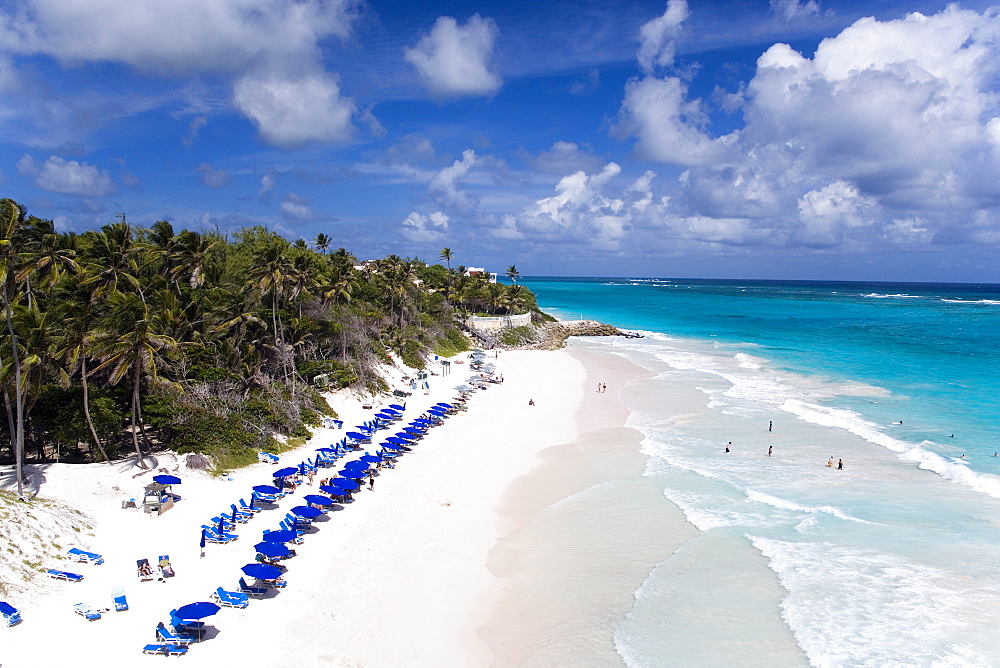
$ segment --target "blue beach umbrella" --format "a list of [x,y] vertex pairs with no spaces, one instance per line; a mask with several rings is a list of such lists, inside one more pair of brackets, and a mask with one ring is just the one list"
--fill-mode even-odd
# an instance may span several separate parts
[[207,542],[206,529],[202,528],[201,535],[200,546],[203,550],[205,547]]
[[175,610],[176,617],[182,620],[196,620],[216,614],[221,608],[217,604],[209,602],[195,602],[183,606]]
[[316,505],[330,505],[335,502],[331,499],[322,495],[309,494],[311,495],[306,495],[302,498],[308,503]]
[[345,478],[336,478],[330,482],[332,485],[346,491],[350,491],[358,488],[359,484],[355,481],[351,479]]
[[235,504],[231,504],[232,517],[232,521],[234,524],[236,523],[237,509]]
[[296,540],[298,536],[295,531],[285,530],[279,530],[275,531],[271,531],[265,534],[264,537],[265,542],[282,543]]
[[220,536],[224,534],[224,517],[220,514],[219,520],[216,532]]
[[383,460],[381,457],[376,455],[370,455],[366,454],[359,459],[364,462],[373,463],[377,463]]
[[365,471],[357,469],[344,469],[340,471],[339,470],[338,475],[346,479],[357,479],[365,477]]
[[160,484],[166,485],[181,484],[181,479],[175,476],[169,475],[157,475],[153,477],[153,481]]
[[298,473],[301,475],[305,475],[305,472],[306,466],[304,462],[300,462],[298,466]]
[[345,435],[355,440],[367,440],[370,436],[357,432],[349,432]]
[[316,451],[319,452],[329,452],[336,453],[337,451],[336,449],[328,447],[323,447],[321,448],[317,448]]
[[321,485],[319,487],[320,491],[336,496],[340,496],[344,493],[343,489],[333,485]]
[[248,564],[242,567],[242,572],[247,575],[259,579],[268,580],[272,580],[280,578],[282,574],[281,570],[276,567],[265,564],[254,563]]
[[251,488],[255,491],[264,494],[276,494],[282,491],[278,488],[270,485],[258,485]]
[[319,509],[308,506],[297,506],[292,508],[290,512],[298,517],[311,518],[317,517],[324,513]]
[[282,478],[293,475],[298,471],[295,467],[284,467],[274,472],[273,475],[274,478]]
[[405,405],[391,404],[388,407],[399,411],[404,411],[405,409]]
[[258,554],[262,554],[269,557],[279,558],[287,556],[290,552],[289,549],[280,543],[265,541],[255,545],[254,547]]

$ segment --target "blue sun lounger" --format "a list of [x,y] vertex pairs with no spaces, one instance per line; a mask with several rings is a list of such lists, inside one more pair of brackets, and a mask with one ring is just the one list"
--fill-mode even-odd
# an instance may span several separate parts
[[7,602],[0,601],[0,614],[8,627],[13,626],[21,622],[22,621],[21,616],[19,611]]
[[93,621],[101,619],[102,615],[99,611],[95,610],[85,603],[81,602],[74,605],[76,613],[84,617],[89,621]]
[[206,541],[214,543],[225,543],[232,542],[240,537],[236,534],[232,534],[227,532],[222,534],[218,533],[215,527],[207,525],[202,525],[202,527],[205,531]]
[[256,598],[260,598],[269,592],[266,588],[253,586],[248,585],[242,576],[239,580],[239,592],[248,596]]
[[116,612],[117,611],[128,611],[128,605],[125,594],[124,587],[121,586],[112,587],[112,596]]
[[76,582],[84,580],[84,576],[69,572],[53,569],[49,569],[45,572],[52,578]]
[[104,560],[103,556],[95,553],[84,551],[78,548],[70,548],[68,553],[73,561],[84,563],[103,564]]
[[237,592],[230,592],[225,590],[220,586],[212,595],[213,599],[217,601],[222,607],[245,608],[249,606],[248,594]]
[[197,640],[195,637],[186,635],[176,634],[171,631],[161,622],[157,626],[156,631],[157,639],[165,643],[177,645],[186,646]]
[[172,644],[146,644],[142,650],[144,654],[156,655],[161,654],[165,656],[170,655],[183,655],[187,653],[189,647],[185,646]]

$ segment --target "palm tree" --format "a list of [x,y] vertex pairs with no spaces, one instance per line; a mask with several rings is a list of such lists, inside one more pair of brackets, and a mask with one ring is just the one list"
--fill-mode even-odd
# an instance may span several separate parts
[[133,231],[130,224],[125,222],[123,215],[120,221],[103,226],[100,232],[84,234],[91,243],[89,250],[91,272],[86,281],[86,285],[93,288],[94,295],[99,298],[105,298],[119,290],[119,283],[124,282],[141,293],[141,284],[139,278],[139,254],[141,249],[135,242]]
[[512,264],[506,269],[506,275],[515,285],[520,277],[519,271],[517,270],[516,266]]
[[315,247],[321,251],[325,255],[327,250],[332,243],[332,239],[327,235],[323,233],[318,233],[313,243]]
[[141,381],[146,374],[156,381],[158,367],[157,362],[163,353],[175,350],[179,345],[174,339],[155,331],[148,305],[138,294],[116,292],[108,299],[109,310],[99,322],[100,334],[94,352],[101,362],[94,372],[107,368],[111,386],[129,376],[132,383],[131,410],[131,427],[133,443],[141,469],[148,469],[138,442],[138,431],[143,428],[139,418]]
[[452,250],[446,247],[441,250],[438,258],[446,261],[450,273],[451,267],[450,263],[453,256]]
[[79,362],[84,414],[89,430],[103,461],[110,461],[101,440],[98,436],[90,414],[88,372],[89,349],[94,341],[93,325],[97,314],[92,292],[81,285],[81,281],[75,277],[60,287],[60,293],[64,298],[57,302],[58,313],[62,326],[61,346],[57,351],[57,355],[63,360],[65,380],[63,384],[67,385]]
[[11,363],[14,375],[15,413],[9,417],[14,455],[18,498],[23,499],[24,415],[24,387],[22,383],[22,361],[19,340],[14,328],[12,302],[17,296],[17,274],[23,259],[19,243],[25,217],[25,210],[11,199],[2,199],[0,203],[0,298],[2,298],[7,329],[10,339]]
[[271,294],[271,304],[273,332],[284,370],[285,380],[289,382],[289,367],[285,347],[282,325],[279,310],[281,299],[286,296],[291,278],[292,269],[289,258],[284,246],[273,243],[266,247],[258,260],[259,264],[250,272],[251,287],[262,297],[266,294]]

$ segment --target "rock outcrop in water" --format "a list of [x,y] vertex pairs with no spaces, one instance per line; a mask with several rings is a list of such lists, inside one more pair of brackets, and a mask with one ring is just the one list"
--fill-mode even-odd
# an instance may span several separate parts
[[524,347],[530,349],[553,350],[564,347],[566,339],[571,336],[626,336],[623,332],[613,326],[595,321],[585,321],[580,321],[545,323],[537,327],[539,337],[537,341]]

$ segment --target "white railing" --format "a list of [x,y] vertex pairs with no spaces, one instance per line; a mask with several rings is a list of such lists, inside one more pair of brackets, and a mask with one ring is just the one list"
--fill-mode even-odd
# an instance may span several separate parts
[[465,321],[467,325],[478,329],[491,330],[530,325],[531,321],[531,313],[520,314],[504,316],[470,316]]

